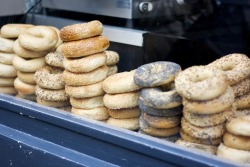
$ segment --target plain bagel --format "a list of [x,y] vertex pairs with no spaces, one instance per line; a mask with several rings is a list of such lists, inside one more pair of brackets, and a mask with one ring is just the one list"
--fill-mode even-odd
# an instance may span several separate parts
[[109,118],[109,113],[108,115],[107,108],[105,107],[99,107],[91,109],[81,109],[73,107],[72,106],[71,113],[72,113],[81,117],[86,118],[97,120],[99,121],[106,120]]
[[91,109],[99,107],[104,107],[103,96],[95,96],[97,97],[82,98],[78,98],[70,97],[70,102],[72,106],[76,108],[87,109]]
[[132,108],[113,109],[108,109],[108,111],[109,115],[113,118],[120,119],[137,118],[140,116],[141,112],[139,108],[140,107],[134,107]]
[[10,65],[12,65],[13,57],[14,59],[15,54],[11,53],[6,53],[0,52],[0,63]]
[[2,26],[1,31],[1,37],[6,38],[18,38],[18,37],[21,33],[34,26],[35,25],[29,24],[6,24]]
[[250,115],[242,117],[240,117],[233,119],[228,122],[227,122],[226,126],[226,130],[231,133],[235,135],[247,136],[250,137]]
[[16,77],[17,75],[17,71],[15,67],[11,65],[8,65],[0,63],[0,77]]
[[17,77],[14,82],[14,86],[17,91],[21,93],[26,95],[35,94],[35,85],[28,84],[23,82]]
[[110,125],[121,128],[131,130],[138,130],[139,128],[138,118],[134,118],[122,119],[116,119],[111,117],[107,120],[107,124]]
[[14,86],[0,86],[0,93],[2,93],[12,95],[16,95],[17,93],[17,91]]
[[34,79],[35,72],[29,72],[31,73],[25,72],[17,71],[17,75],[20,80],[25,83],[35,85],[36,83]]
[[16,77],[6,77],[8,78],[4,77],[0,77],[0,87],[7,86],[14,86],[14,81]]
[[6,53],[14,53],[13,48],[14,44],[14,40],[8,39],[7,39],[0,37],[0,51]]

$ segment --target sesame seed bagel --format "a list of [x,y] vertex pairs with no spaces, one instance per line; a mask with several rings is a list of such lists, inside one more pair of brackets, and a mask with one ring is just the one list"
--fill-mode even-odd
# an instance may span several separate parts
[[140,98],[142,98],[145,106],[147,106],[159,109],[173,108],[182,105],[182,98],[175,89],[167,91],[162,91],[162,89],[156,87],[154,88],[143,88],[141,91]]
[[211,67],[225,71],[226,75],[229,85],[233,85],[241,81],[250,75],[250,60],[246,55],[242,54],[234,53],[235,54],[230,54],[222,57],[207,65],[210,67]]
[[76,108],[87,109],[91,109],[99,107],[103,107],[104,106],[103,97],[104,96],[95,96],[97,97],[82,98],[78,98],[70,97],[70,102],[72,106]]
[[75,86],[65,85],[65,90],[66,92],[70,97],[81,98],[93,97],[98,96],[106,94],[105,93],[102,87],[102,82],[104,81],[99,82],[94,84],[83,86]]
[[139,124],[140,130],[141,130],[148,135],[152,136],[161,137],[165,137],[174,135],[179,133],[180,127],[181,126],[177,126],[169,128],[154,128],[150,126],[149,125],[141,116],[139,119]]
[[131,130],[138,130],[139,128],[138,118],[134,118],[122,119],[116,119],[111,117],[107,120],[107,124],[110,125],[121,128]]
[[64,89],[53,90],[49,89],[42,88],[37,85],[36,85],[35,89],[35,93],[37,96],[38,97],[45,100],[54,101],[64,101],[69,100],[69,96],[66,93]]
[[0,52],[0,63],[8,65],[12,65],[12,62],[15,55],[14,53],[8,53]]
[[8,77],[6,78],[11,77],[16,77],[17,75],[17,71],[15,67],[14,66],[0,63],[0,77]]
[[36,99],[37,103],[42,105],[51,107],[58,108],[69,106],[70,106],[70,104],[69,100],[56,101],[46,100],[42,99],[38,97],[36,97]]
[[17,71],[17,75],[20,80],[25,83],[35,85],[36,83],[34,79],[35,72],[32,72],[28,73],[30,72],[25,72]]
[[46,65],[44,57],[28,59],[23,58],[16,55],[13,60],[13,65],[18,71],[27,72],[35,72],[41,68]]
[[101,36],[97,36],[90,38],[84,39],[76,41],[67,42],[62,44],[62,46],[61,50],[64,56],[67,57],[81,57],[90,55],[104,51],[109,47],[110,43],[107,37],[100,35]]
[[217,146],[221,143],[222,139],[222,137],[216,138],[214,139],[210,138],[206,139],[196,138],[187,134],[182,130],[184,129],[180,129],[180,134],[182,139],[189,142],[194,143],[202,144],[207,145],[212,145]]
[[244,79],[238,83],[234,85],[232,85],[232,88],[234,92],[236,98],[237,97],[241,96],[247,93],[248,92],[250,92],[250,77],[248,77]]
[[217,147],[216,146],[206,145],[202,144],[194,143],[189,142],[182,139],[178,139],[175,143],[178,145],[183,146],[189,148],[193,150],[205,151],[207,153],[213,154],[215,155],[217,151]]
[[35,85],[28,84],[23,82],[17,77],[14,82],[14,86],[17,91],[21,93],[26,95],[35,94]]
[[181,122],[181,126],[184,132],[188,135],[196,138],[207,139],[213,139],[221,137],[224,134],[225,130],[225,124],[223,123],[224,124],[214,125],[216,126],[201,127],[195,126],[190,123],[183,118],[182,118]]
[[124,93],[116,94],[105,94],[103,98],[104,104],[107,108],[112,109],[130,108],[132,108],[138,106],[138,102],[140,91],[135,91],[133,92]]
[[174,116],[182,114],[183,105],[182,107],[182,105],[177,107],[164,109],[160,109],[149,107],[144,105],[144,99],[141,97],[140,96],[138,103],[139,107],[141,110],[141,111],[151,115],[160,116]]
[[233,90],[229,85],[227,89],[222,95],[210,100],[200,101],[194,100],[190,100],[184,97],[183,98],[183,106],[185,106],[186,110],[187,110],[191,113],[200,114],[214,114],[222,112],[228,108],[234,103],[235,99]]
[[228,147],[222,143],[221,143],[218,148],[217,151],[217,156],[223,158],[236,162],[241,163],[248,163],[249,165],[250,161],[250,153],[249,151],[241,150],[233,148]]
[[16,77],[7,77],[9,78],[4,77],[0,77],[0,87],[7,86],[14,86],[14,81]]
[[244,95],[238,97],[237,96],[235,100],[236,106],[236,107],[238,110],[245,109],[249,109],[250,107],[250,91]]
[[178,93],[188,99],[197,100],[209,100],[217,97],[224,93],[228,87],[228,85],[226,81],[226,77],[225,72],[215,69],[204,66],[192,66],[179,73],[175,79],[175,86]]
[[248,115],[246,116],[240,117],[232,119],[226,123],[226,130],[231,133],[235,135],[247,136],[250,137],[250,116]]
[[107,65],[100,67],[90,72],[86,73],[73,73],[66,70],[63,73],[63,78],[65,82],[67,85],[76,86],[83,86],[97,83],[103,80],[107,77],[108,69]]
[[43,88],[52,89],[61,89],[65,87],[65,83],[63,79],[62,74],[64,70],[61,68],[50,66],[47,65],[43,67],[35,72],[34,79],[36,82],[36,84]]
[[144,113],[142,113],[141,116],[143,120],[147,122],[150,127],[157,128],[171,128],[179,125],[181,121],[181,117],[180,115],[169,117],[163,117],[155,116]]
[[95,21],[92,21],[84,23],[75,24],[63,27],[60,32],[60,38],[64,41],[73,41],[87,38],[96,36],[102,34],[103,30],[103,26],[101,22],[97,20],[93,20]]
[[1,37],[6,38],[18,38],[18,37],[21,33],[34,26],[35,25],[27,24],[6,24],[2,26],[1,31]]
[[134,79],[135,70],[133,70],[129,72],[123,72],[112,75],[106,78],[103,82],[103,88],[106,93],[113,94],[121,93],[130,92],[137,90],[139,90],[141,87],[135,84]]
[[58,36],[56,30],[53,30],[55,29],[48,26],[34,26],[24,31],[26,32],[22,32],[18,37],[18,40],[21,46],[29,50],[36,51],[43,51],[48,50],[52,48],[54,48],[58,41]]
[[12,95],[16,95],[17,93],[17,91],[14,86],[0,86],[0,93],[2,93]]
[[108,50],[106,50],[104,51],[107,57],[107,59],[106,63],[108,66],[115,65],[119,62],[119,54],[117,52]]
[[7,39],[0,37],[0,52],[9,53],[14,53],[13,48],[14,44],[14,40],[8,39]]
[[76,73],[84,73],[92,71],[102,66],[106,65],[106,54],[103,52],[99,52],[101,53],[96,53],[85,57],[71,58],[65,57],[63,61],[63,65],[65,69],[71,72]]
[[139,108],[140,107],[134,107],[132,108],[113,109],[108,109],[108,111],[109,115],[113,118],[120,119],[137,118],[139,117],[141,112]]
[[219,113],[211,114],[199,114],[191,113],[185,106],[183,109],[183,116],[190,124],[201,127],[213,126],[221,124],[225,122],[231,117],[232,117],[233,113],[234,107],[230,106],[230,107]]
[[63,57],[62,53],[56,51],[54,52],[48,53],[45,57],[45,62],[49,65],[56,67],[64,68],[63,64],[64,56]]
[[223,141],[224,145],[225,145],[232,148],[243,150],[250,151],[250,137],[248,136],[233,135],[233,134],[226,132],[223,136]]
[[142,87],[153,87],[165,84],[171,82],[175,79],[175,77],[181,70],[180,64],[179,66],[178,64],[171,62],[163,61],[159,61],[157,62],[156,62],[145,64],[137,68],[134,76],[134,80],[136,84]]
[[91,109],[81,109],[73,107],[72,106],[71,113],[72,113],[81,117],[86,118],[97,120],[101,121],[102,120],[107,120],[109,117],[109,113],[108,115],[107,108],[105,107],[99,107]]
[[235,118],[241,117],[244,116],[250,115],[250,109],[248,108],[244,109],[238,109],[233,112],[233,116],[232,119]]

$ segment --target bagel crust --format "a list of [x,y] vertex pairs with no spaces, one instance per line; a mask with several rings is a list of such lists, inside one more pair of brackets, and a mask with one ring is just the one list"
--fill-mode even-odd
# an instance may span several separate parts
[[66,93],[64,89],[60,89],[56,90],[46,89],[42,88],[37,85],[36,85],[35,89],[35,93],[39,98],[50,101],[64,101],[69,100],[69,96]]
[[105,51],[108,47],[109,47],[110,43],[107,37],[100,35],[101,36],[97,36],[90,38],[84,39],[76,41],[67,42],[62,44],[62,49],[61,47],[62,52],[65,57],[81,57],[91,55],[96,53]]
[[104,51],[107,57],[106,65],[107,64],[109,66],[116,65],[119,61],[119,54],[117,52],[109,50],[106,50]]
[[247,78],[234,85],[232,85],[232,88],[235,94],[235,98],[236,97],[242,96],[249,92],[250,92],[250,77],[247,77]]
[[0,37],[0,50],[1,52],[10,53],[14,53],[13,49],[14,43],[14,41],[10,39],[7,39]]
[[12,65],[13,57],[14,59],[15,54],[11,53],[6,53],[0,52],[0,63],[8,65]]
[[103,32],[103,26],[101,22],[97,20],[96,20],[88,22],[70,25],[62,28],[60,32],[60,38],[64,41],[73,41],[87,38],[99,35]]
[[0,86],[0,93],[2,93],[12,95],[16,95],[18,93],[14,86]]
[[76,108],[87,109],[91,109],[99,107],[104,107],[103,96],[95,96],[97,97],[83,98],[76,98],[70,97],[70,102],[72,106]]
[[212,68],[211,68],[204,66],[192,66],[179,73],[177,77],[175,79],[175,86],[178,93],[188,99],[195,100],[209,100],[217,97],[224,93],[228,87],[227,80],[225,73],[223,71]]
[[121,119],[116,119],[111,117],[107,120],[107,124],[110,125],[121,128],[131,130],[138,130],[139,128],[138,118]]
[[25,72],[17,71],[17,75],[19,79],[23,82],[28,84],[35,85],[36,83],[34,79],[34,77],[35,73],[33,72],[29,73]]
[[137,68],[134,76],[134,80],[136,84],[142,87],[153,87],[169,83],[173,81],[174,81],[175,77],[181,70],[180,64],[179,66],[178,64],[171,62],[159,61],[157,62],[149,63],[141,66]]
[[131,108],[117,109],[108,109],[108,111],[109,115],[113,118],[120,119],[137,118],[139,117],[141,112],[139,108],[140,107],[135,107]]
[[0,87],[7,86],[14,86],[14,81],[16,77],[7,77],[9,78],[4,77],[0,77]]
[[243,150],[250,151],[250,137],[242,136],[238,135],[234,135],[230,133],[226,132],[223,136],[223,141],[224,145],[225,145],[232,148]]
[[236,101],[236,107],[238,110],[245,109],[249,109],[250,107],[250,90],[248,93],[242,96],[236,97],[235,103]]
[[70,104],[69,100],[57,101],[45,100],[38,97],[36,97],[36,99],[37,103],[42,105],[51,107],[58,108],[70,106]]
[[35,85],[28,84],[23,82],[17,77],[14,82],[14,86],[17,91],[23,94],[28,95],[35,94]]
[[248,116],[240,117],[230,120],[231,121],[227,122],[226,126],[226,130],[231,133],[235,135],[247,136],[250,137],[250,115],[246,115]]
[[0,77],[8,77],[6,78],[11,77],[16,77],[17,75],[17,71],[15,67],[11,65],[8,65],[0,63]]
[[89,109],[81,109],[73,107],[72,106],[71,113],[72,113],[81,117],[86,118],[102,121],[103,120],[107,120],[109,117],[109,113],[108,115],[107,108],[105,107],[100,107]]
[[50,65],[53,66],[57,67],[64,68],[63,64],[64,56],[63,57],[62,53],[58,52],[50,52],[52,53],[48,53],[45,57],[45,62]]

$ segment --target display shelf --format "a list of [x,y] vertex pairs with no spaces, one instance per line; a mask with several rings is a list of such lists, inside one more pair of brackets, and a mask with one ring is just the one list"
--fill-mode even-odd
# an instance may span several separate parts
[[88,119],[80,118],[70,113],[48,107],[45,107],[33,102],[17,98],[12,96],[0,94],[0,138],[1,156],[0,161],[3,166],[45,166],[78,166],[168,166],[235,166],[239,165],[222,159],[215,156],[198,151],[191,151],[185,148],[169,142],[135,132],[110,126],[104,123]]

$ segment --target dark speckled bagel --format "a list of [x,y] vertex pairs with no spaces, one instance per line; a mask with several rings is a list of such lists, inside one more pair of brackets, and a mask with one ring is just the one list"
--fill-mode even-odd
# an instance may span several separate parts
[[159,88],[145,88],[141,90],[140,98],[143,98],[144,100],[144,104],[147,106],[160,109],[173,108],[182,105],[182,97],[178,94],[176,90],[164,91],[163,91]]
[[143,65],[137,68],[134,76],[134,80],[136,84],[142,87],[153,87],[161,85],[172,82],[175,78],[175,77],[181,70],[181,69],[180,65],[177,64],[172,62],[162,61],[157,61],[159,62],[155,62]]
[[182,107],[182,105],[174,108],[164,109],[160,109],[149,107],[144,105],[144,100],[141,96],[141,99],[140,97],[138,102],[139,106],[139,109],[140,107],[141,111],[151,115],[160,116],[174,116],[182,114],[183,105]]

